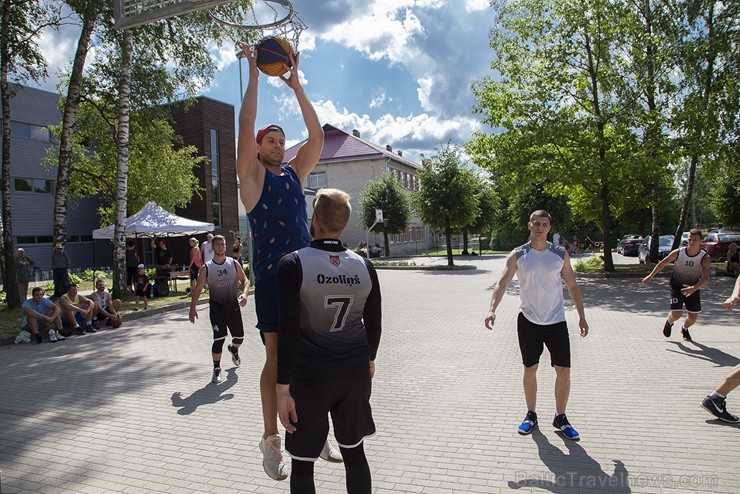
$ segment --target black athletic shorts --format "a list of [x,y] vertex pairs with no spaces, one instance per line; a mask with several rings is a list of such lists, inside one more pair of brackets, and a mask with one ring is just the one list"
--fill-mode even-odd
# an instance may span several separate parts
[[233,339],[239,339],[244,337],[244,330],[241,310],[231,311],[222,306],[211,303],[210,312],[210,320],[212,327],[214,340],[225,339],[227,336],[227,327],[230,332]]
[[127,265],[126,272],[127,272],[126,283],[127,287],[130,287],[133,281],[134,276],[138,273],[138,267],[134,266],[135,267],[128,267]]
[[694,313],[700,313],[701,309],[700,290],[698,290],[688,297],[684,296],[681,291],[683,285],[675,282],[671,279],[670,284],[671,295],[670,306],[671,311],[682,311],[685,304],[687,312]]
[[371,378],[369,372],[369,361],[354,368],[339,372],[332,376],[301,382],[290,381],[290,392],[295,402],[298,421],[295,425],[297,430],[291,434],[286,434],[285,448],[291,458],[304,461],[317,462],[327,437],[329,428],[328,414],[331,414],[335,438],[340,447],[350,449],[362,444],[364,438],[373,435],[376,431],[369,402],[371,391]]
[[519,313],[517,324],[518,339],[524,367],[530,367],[538,363],[543,350],[543,345],[547,347],[551,357],[551,365],[570,368],[571,364],[569,339],[567,326],[565,321],[549,325],[539,325],[531,322],[521,313]]

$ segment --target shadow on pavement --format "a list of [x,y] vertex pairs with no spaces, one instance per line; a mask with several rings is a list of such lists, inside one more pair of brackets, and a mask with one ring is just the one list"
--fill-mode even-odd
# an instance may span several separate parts
[[236,368],[230,368],[226,370],[225,382],[218,384],[210,382],[187,397],[183,399],[181,391],[174,392],[171,397],[172,406],[178,408],[177,413],[180,415],[189,415],[196,411],[199,406],[203,405],[214,404],[219,402],[234,399],[234,393],[223,394],[238,382],[238,376],[236,373]]
[[546,437],[538,428],[532,432],[532,437],[538,448],[540,458],[545,466],[550,470],[551,474],[544,474],[536,473],[532,475],[525,472],[515,472],[518,480],[507,482],[510,489],[531,488],[537,488],[559,494],[578,492],[592,489],[607,492],[630,493],[629,475],[623,463],[618,460],[614,460],[614,473],[610,475],[603,471],[600,465],[575,441],[562,438],[563,442],[568,450],[567,454],[557,447],[551,444]]
[[[716,348],[710,347],[696,341],[687,342],[675,341],[668,341],[677,346],[678,350],[667,349],[668,352],[680,354],[695,358],[715,364],[718,367],[733,367],[740,364],[740,359],[734,356]],[[693,346],[698,348],[691,348],[689,345]]]

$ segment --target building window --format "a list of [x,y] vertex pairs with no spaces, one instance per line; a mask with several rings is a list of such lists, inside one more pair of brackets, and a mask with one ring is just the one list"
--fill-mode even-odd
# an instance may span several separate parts
[[211,170],[212,194],[213,222],[215,226],[221,226],[221,210],[220,175],[220,159],[219,134],[217,130],[211,128],[210,133],[211,157]]
[[32,192],[49,194],[53,193],[53,180],[24,178],[15,178],[13,181],[14,190],[17,192]]
[[46,142],[50,142],[50,135],[48,129],[42,126],[15,121],[11,121],[11,133],[12,137],[19,137]]
[[[17,244],[50,244],[54,241],[52,236],[17,236],[16,239]],[[91,240],[93,238],[90,236]]]
[[308,187],[312,189],[316,189],[317,190],[321,188],[327,187],[327,183],[326,172],[322,171],[320,172],[311,172],[308,179]]

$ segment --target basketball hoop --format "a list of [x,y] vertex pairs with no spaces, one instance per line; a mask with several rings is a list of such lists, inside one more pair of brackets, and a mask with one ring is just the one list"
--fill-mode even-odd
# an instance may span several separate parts
[[268,36],[280,36],[288,40],[297,53],[300,35],[307,27],[299,17],[289,0],[255,0],[251,2],[236,2],[216,7],[206,11],[206,16],[212,21],[219,24],[228,29],[244,32],[250,32],[250,41],[255,42]]

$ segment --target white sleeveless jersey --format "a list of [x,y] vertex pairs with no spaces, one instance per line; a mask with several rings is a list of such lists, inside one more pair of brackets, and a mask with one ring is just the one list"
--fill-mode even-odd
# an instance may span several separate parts
[[675,283],[683,285],[683,284],[692,285],[700,280],[702,272],[702,260],[708,254],[704,249],[700,250],[699,253],[693,256],[688,255],[686,246],[679,249],[677,258],[675,261],[674,270],[672,275],[672,279]]
[[233,311],[239,309],[238,298],[238,280],[237,269],[240,269],[238,265],[234,259],[227,256],[222,264],[217,264],[214,259],[205,264],[206,274],[206,280],[209,290],[211,308],[215,305],[221,306]]
[[549,325],[565,321],[564,307],[563,286],[561,275],[564,263],[565,251],[562,247],[557,247],[548,241],[546,250],[539,251],[532,248],[530,242],[514,249],[517,262],[517,276],[520,286],[520,296],[521,302],[520,311],[530,322],[540,325]]
[[203,247],[203,262],[206,263],[214,259],[214,251],[210,242],[204,242]]

